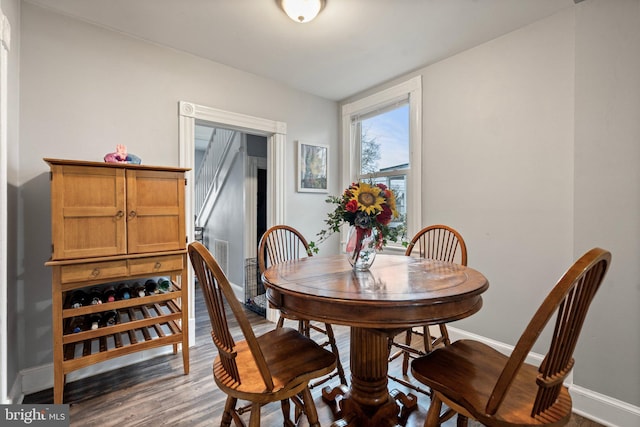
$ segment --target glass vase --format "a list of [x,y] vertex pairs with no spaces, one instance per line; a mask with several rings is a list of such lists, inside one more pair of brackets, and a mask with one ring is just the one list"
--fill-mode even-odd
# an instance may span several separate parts
[[365,271],[369,269],[375,260],[376,253],[377,231],[370,229],[364,229],[355,226],[351,226],[348,233],[347,238],[346,251],[348,259],[354,270]]

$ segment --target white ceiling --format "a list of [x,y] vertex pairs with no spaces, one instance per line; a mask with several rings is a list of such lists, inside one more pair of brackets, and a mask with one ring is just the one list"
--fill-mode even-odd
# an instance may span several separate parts
[[373,86],[480,44],[574,5],[574,0],[328,0],[325,8],[315,20],[307,24],[292,22],[278,7],[275,0],[24,0],[98,25],[180,50],[283,83],[298,89],[332,100],[340,100]]

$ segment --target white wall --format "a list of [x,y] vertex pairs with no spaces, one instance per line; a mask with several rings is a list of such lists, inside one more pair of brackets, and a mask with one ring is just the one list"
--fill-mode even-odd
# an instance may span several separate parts
[[[423,224],[447,223],[462,232],[469,251],[468,265],[478,267],[489,279],[491,288],[484,298],[484,306],[480,313],[455,325],[472,332],[487,334],[497,340],[514,343],[526,325],[527,315],[534,313],[532,301],[541,301],[555,281],[572,261],[573,89],[573,22],[571,13],[566,12],[502,37],[426,68],[423,73],[424,126],[423,171]],[[505,318],[517,320],[504,323]]]
[[577,348],[575,381],[586,388],[640,406],[640,135],[640,0],[589,0],[576,9],[575,102],[575,208],[574,225],[575,231],[574,256],[595,243],[612,251],[612,265],[603,288],[593,303],[593,311],[587,319],[581,345]]
[[[245,217],[244,204],[245,197],[244,192],[245,162],[246,146],[245,137],[238,132],[228,154],[228,170],[225,169],[225,185],[221,187],[209,217],[204,224],[204,233],[210,249],[214,251],[214,240],[228,241],[228,267],[222,266],[229,281],[243,290],[245,257],[244,238]],[[217,253],[213,252],[214,256],[218,257]]]
[[[640,418],[640,318],[640,211],[640,0],[587,0],[565,11],[343,101],[350,102],[418,74],[423,76],[423,224],[446,223],[460,230],[469,248],[469,265],[484,273],[491,283],[480,312],[451,326],[513,347],[539,304],[566,269],[590,247],[600,246],[612,251],[613,261],[602,290],[595,298],[577,349],[572,393],[576,410],[607,425],[636,426]],[[547,348],[538,344],[533,351],[544,354]]]
[[20,266],[21,274],[14,285],[19,291],[19,298],[22,341],[12,344],[19,349],[22,370],[41,367],[49,368],[52,361],[50,271],[42,265],[49,258],[51,241],[48,169],[42,158],[51,157],[101,161],[104,154],[114,151],[116,144],[123,143],[146,164],[178,166],[178,101],[183,100],[219,109],[287,123],[287,154],[286,175],[292,177],[286,189],[286,219],[307,234],[316,233],[314,224],[320,223],[325,203],[322,195],[307,196],[295,194],[295,157],[296,139],[327,143],[333,147],[332,153],[337,153],[337,106],[335,102],[309,95],[265,79],[190,55],[153,45],[59,15],[23,2],[22,19],[22,51],[20,125],[20,193],[24,207],[19,218],[23,227],[24,259]]
[[[20,356],[17,347],[13,345],[17,340],[20,332],[18,322],[20,307],[15,304],[17,291],[15,286],[19,260],[17,248],[18,244],[18,183],[19,153],[18,149],[19,121],[18,113],[19,109],[20,35],[20,0],[1,0],[0,5],[11,26],[11,46],[8,57],[9,67],[8,71],[7,140],[7,217],[8,229],[1,231],[6,237],[8,251],[7,256],[7,277],[0,280],[6,280],[7,286],[7,301],[0,302],[7,304],[8,329],[6,337],[0,337],[0,339],[7,339],[7,376],[0,381],[6,381],[6,388],[9,393],[18,374]],[[1,401],[7,396],[0,396]]]

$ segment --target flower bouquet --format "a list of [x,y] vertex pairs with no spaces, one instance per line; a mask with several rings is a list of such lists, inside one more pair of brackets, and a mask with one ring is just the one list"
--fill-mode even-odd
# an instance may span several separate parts
[[[341,196],[329,196],[326,201],[336,205],[334,211],[330,212],[325,222],[329,227],[316,234],[320,237],[318,243],[325,240],[335,232],[339,232],[342,225],[347,223],[351,226],[346,245],[346,251],[349,255],[349,260],[354,268],[358,270],[367,270],[372,263],[377,250],[381,250],[389,241],[397,242],[403,235],[401,227],[389,227],[391,220],[400,217],[396,208],[396,194],[384,184],[370,184],[362,182],[350,184]],[[313,251],[317,253],[317,245],[311,241],[310,246]]]

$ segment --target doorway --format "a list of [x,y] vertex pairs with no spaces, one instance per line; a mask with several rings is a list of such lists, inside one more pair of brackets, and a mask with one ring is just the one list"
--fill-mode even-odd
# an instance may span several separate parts
[[[187,182],[194,182],[195,150],[195,131],[196,121],[205,121],[226,129],[234,129],[248,134],[266,137],[267,143],[266,192],[270,196],[265,200],[266,210],[266,227],[279,223],[284,223],[284,213],[285,200],[283,191],[285,182],[285,161],[286,123],[216,109],[183,101],[179,101],[179,150],[180,166],[191,169],[187,174]],[[194,240],[194,228],[193,185],[187,185],[185,197],[187,238],[189,242]],[[195,345],[195,327],[194,280],[190,280],[188,285],[190,290],[188,303],[189,317],[189,339],[190,345]],[[266,318],[274,322],[278,318],[275,310],[267,309]],[[257,228],[250,227],[256,231],[252,241],[254,245],[257,237]],[[190,277],[194,277],[190,267]]]
[[226,129],[205,121],[196,121],[195,146],[195,178],[192,183],[195,195],[194,204],[195,229],[204,245],[211,251],[229,280],[238,300],[247,304],[256,293],[255,268],[257,255],[255,242],[261,234],[257,228],[258,220],[266,224],[266,208],[262,212],[261,218],[258,212],[258,170],[267,170],[267,138],[231,129]]
[[259,274],[257,255],[258,243],[267,226],[267,211],[266,207],[268,203],[267,191],[268,185],[267,179],[268,172],[267,168],[266,143],[265,139],[253,138],[253,144],[248,143],[244,194],[245,203],[244,207],[245,221],[244,232],[245,236],[244,269],[244,296],[242,300],[246,307],[262,316],[266,316],[267,304]]

